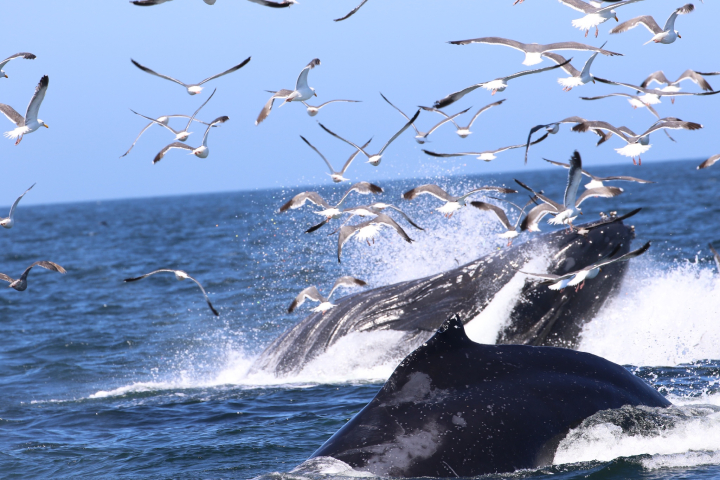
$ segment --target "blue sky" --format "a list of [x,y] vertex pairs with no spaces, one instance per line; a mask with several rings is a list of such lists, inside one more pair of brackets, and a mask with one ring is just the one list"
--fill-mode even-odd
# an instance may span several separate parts
[[[36,61],[14,60],[5,69],[10,78],[0,80],[0,101],[23,113],[41,75],[50,75],[50,87],[39,114],[51,127],[28,135],[19,146],[0,137],[5,182],[0,204],[9,204],[33,182],[38,184],[23,202],[27,204],[170,195],[329,183],[324,164],[298,137],[302,134],[339,167],[353,149],[320,130],[317,121],[358,143],[374,136],[372,151],[380,147],[405,121],[380,98],[379,91],[409,114],[457,89],[525,69],[522,52],[498,46],[482,45],[453,46],[445,42],[483,36],[500,36],[526,42],[578,41],[624,53],[624,57],[597,57],[592,71],[597,76],[639,84],[646,75],[661,68],[672,79],[688,68],[703,71],[720,71],[720,57],[703,45],[720,45],[716,21],[720,12],[718,2],[697,3],[695,12],[678,18],[676,27],[683,37],[671,45],[643,45],[651,36],[642,26],[621,35],[607,35],[614,21],[601,25],[599,38],[585,37],[569,23],[582,15],[556,1],[528,0],[514,7],[511,0],[445,0],[369,1],[355,16],[341,23],[332,22],[354,7],[357,0],[304,0],[288,9],[271,9],[242,0],[220,0],[212,7],[199,0],[177,0],[154,7],[137,7],[124,0],[52,1],[10,2],[4,9],[2,57],[24,50],[37,54]],[[506,103],[483,114],[474,125],[474,134],[463,140],[445,126],[434,133],[426,148],[441,152],[480,151],[523,142],[530,126],[576,115],[626,126],[640,133],[655,121],[645,109],[632,110],[624,99],[585,102],[577,98],[627,90],[605,85],[587,85],[563,93],[555,71],[512,81],[506,91],[493,97],[479,89],[445,110],[451,113],[507,97]],[[596,149],[594,135],[572,133],[566,125],[562,132],[531,150],[530,166],[524,168],[521,151],[507,152],[489,164],[470,157],[442,161],[426,156],[408,132],[389,147],[379,168],[357,161],[346,175],[354,181],[453,173],[490,173],[542,167],[540,157],[566,160],[574,148],[580,150],[586,165],[630,162],[613,150],[624,145],[617,138]],[[718,140],[720,96],[681,98],[673,105],[667,100],[657,107],[661,115],[701,122],[706,128],[698,132],[673,132],[677,145],[661,134],[652,135],[653,148],[643,156],[643,170],[652,168],[653,161],[690,158],[703,159],[720,151]],[[206,121],[227,114],[231,120],[210,133],[211,156],[202,160],[176,149],[154,166],[151,161],[155,154],[174,138],[162,128],[150,128],[127,157],[120,158],[146,122],[128,109],[152,116],[175,113],[191,114],[217,86],[217,93],[199,116]],[[362,100],[359,104],[332,104],[311,118],[300,104],[276,108],[260,127],[253,123],[268,96],[266,89],[292,88],[300,69],[316,56],[323,63],[310,73],[310,83],[318,94],[317,103],[338,98]],[[244,69],[211,82],[201,95],[189,96],[182,87],[142,72],[130,64],[130,57],[158,71],[191,83],[234,66],[250,55],[253,59]],[[648,0],[617,9],[620,22],[642,14],[654,15],[660,25],[681,2]],[[423,112],[418,122],[421,130],[437,122],[437,116]],[[582,52],[559,52],[574,57],[573,63],[579,70],[589,55]],[[197,124],[187,144],[199,146],[204,129]],[[11,130],[12,124],[1,116],[2,131]],[[720,90],[720,76],[707,79]],[[684,81],[684,91],[698,88]]]

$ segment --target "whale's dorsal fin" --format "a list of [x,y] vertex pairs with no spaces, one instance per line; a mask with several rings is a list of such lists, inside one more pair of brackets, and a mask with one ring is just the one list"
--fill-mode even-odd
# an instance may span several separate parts
[[443,349],[456,349],[465,346],[469,343],[473,343],[466,334],[463,323],[458,314],[454,314],[445,321],[436,332],[434,336],[426,342],[428,346]]

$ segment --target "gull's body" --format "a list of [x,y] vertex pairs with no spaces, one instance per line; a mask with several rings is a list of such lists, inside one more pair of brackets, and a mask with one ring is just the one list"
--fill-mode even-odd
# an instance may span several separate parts
[[592,82],[595,83],[594,78],[590,72],[591,65],[599,53],[595,52],[586,62],[583,67],[582,71],[579,71],[572,66],[563,56],[554,53],[548,52],[542,55],[546,57],[558,64],[562,65],[562,69],[571,76],[564,78],[559,78],[558,83],[563,86],[563,91],[569,91],[573,88]]
[[336,99],[337,100],[331,100],[323,103],[317,106],[312,106],[303,101],[302,102],[306,107],[308,115],[311,116],[316,116],[319,112],[320,109],[329,104],[337,102],[356,103],[361,103],[361,101]]
[[501,77],[491,81],[476,84],[459,91],[451,93],[442,99],[435,102],[434,105],[435,108],[443,108],[457,101],[469,93],[480,87],[490,91],[493,96],[496,92],[501,92],[506,89],[508,84],[507,82],[513,79],[528,75],[540,73],[562,67],[564,65],[555,65],[553,66],[531,70],[521,71],[505,77]]
[[608,20],[613,18],[617,21],[619,21],[616,15],[615,8],[640,1],[642,0],[628,0],[617,2],[605,7],[595,4],[587,3],[581,0],[560,0],[561,3],[585,14],[585,16],[581,18],[573,20],[572,25],[577,28],[585,31],[586,38],[591,28],[596,28],[595,37],[598,37],[598,26]]
[[278,99],[283,99],[284,101],[281,106],[286,103],[295,101],[299,102],[303,102],[310,99],[316,95],[314,89],[308,86],[308,77],[309,71],[320,64],[320,60],[316,58],[308,63],[303,69],[296,80],[296,85],[294,90],[284,89],[275,92],[264,106],[256,120],[254,125],[259,125],[271,112],[274,101]]
[[295,309],[303,304],[306,299],[309,300],[321,303],[311,311],[323,313],[336,306],[330,302],[330,299],[335,290],[339,287],[344,287],[365,286],[368,284],[364,281],[350,276],[343,276],[336,281],[327,297],[323,297],[314,285],[301,291],[293,301],[288,309],[288,313],[292,313]]
[[9,229],[14,226],[14,213],[17,206],[20,201],[25,195],[28,192],[36,185],[34,184],[27,189],[24,193],[17,198],[11,207],[9,213],[9,217],[0,217],[0,226],[5,227],[3,228]]
[[25,117],[23,117],[11,107],[0,103],[0,111],[11,121],[18,127],[4,134],[5,138],[17,139],[15,145],[19,144],[25,134],[31,133],[42,127],[50,128],[44,121],[38,118],[39,109],[45,96],[49,83],[49,77],[46,75],[41,78],[29,103],[26,112]]
[[223,72],[207,78],[196,84],[188,84],[169,76],[158,73],[146,67],[131,59],[131,62],[138,68],[147,73],[169,80],[185,87],[188,94],[193,95],[200,93],[203,89],[202,85],[207,82],[214,79],[238,70],[246,65],[251,60],[250,56],[241,63]]
[[197,280],[185,272],[181,270],[165,269],[158,269],[158,270],[145,274],[139,277],[129,278],[124,280],[124,282],[131,282],[140,280],[157,273],[166,272],[173,273],[176,279],[180,281],[180,280],[189,279],[193,281],[200,289],[209,307],[215,316],[219,316],[219,314],[212,304],[205,290],[198,280]]
[[529,275],[535,276],[544,279],[540,284],[548,284],[550,290],[561,290],[569,286],[576,286],[576,291],[582,289],[586,280],[595,278],[605,266],[618,262],[627,261],[643,254],[650,248],[651,242],[648,242],[640,248],[615,258],[611,258],[621,246],[619,244],[610,256],[576,271],[570,272],[563,275],[547,274],[540,274],[521,271],[519,272]]
[[438,113],[443,116],[451,120],[457,129],[456,132],[461,138],[466,138],[472,133],[470,129],[477,118],[485,111],[495,106],[502,104],[506,99],[499,100],[501,101],[494,102],[485,106],[478,110],[469,123],[465,126],[461,126],[456,123],[455,120],[440,110],[436,108],[428,107],[420,107],[425,110]]
[[62,274],[66,273],[65,269],[56,263],[49,261],[37,261],[27,267],[19,279],[13,279],[6,274],[0,273],[0,279],[9,283],[9,287],[19,291],[23,291],[27,289],[27,278],[30,271],[33,267],[38,266],[48,270],[58,272]]
[[432,184],[426,184],[407,191],[401,197],[406,200],[411,200],[422,194],[429,194],[445,202],[446,203],[439,208],[437,210],[449,218],[456,212],[466,205],[466,201],[469,196],[481,191],[493,191],[503,193],[518,193],[515,190],[502,187],[486,186],[480,187],[467,192],[460,196],[454,196],[449,194],[439,186]]
[[208,126],[204,134],[202,144],[198,147],[192,147],[180,142],[175,142],[168,145],[159,152],[153,160],[153,164],[159,162],[170,149],[180,149],[189,150],[191,153],[200,158],[207,158],[210,151],[208,144],[208,136],[210,129],[217,124],[224,123],[229,120],[229,116],[221,116],[212,121]]
[[447,42],[456,45],[465,45],[473,43],[479,43],[505,46],[519,50],[525,53],[524,65],[531,66],[542,62],[542,57],[544,53],[552,51],[566,50],[589,51],[600,53],[610,56],[617,56],[622,54],[605,50],[576,42],[561,42],[549,44],[540,44],[534,43],[528,44],[512,40],[499,37],[482,37],[480,38]]
[[[357,150],[349,157],[340,171],[335,171],[331,164],[321,152],[316,148],[306,139],[301,135],[300,138],[311,148],[324,160],[328,167],[331,173],[329,174],[334,183],[338,183],[350,180],[346,178],[345,179],[344,175],[346,171],[355,158],[361,151]],[[364,144],[362,148],[365,148],[370,143],[372,139]]]
[[339,218],[342,214],[341,208],[344,202],[353,191],[364,195],[371,194],[379,194],[383,193],[383,189],[376,185],[366,182],[358,182],[350,187],[337,204],[332,205],[324,199],[316,192],[303,192],[295,196],[279,208],[279,212],[284,212],[290,209],[296,209],[301,207],[307,202],[312,203],[324,209],[313,213],[325,217],[326,221]]
[[[641,179],[629,176],[619,176],[599,177],[590,173],[585,170],[581,170],[582,175],[586,176],[592,180],[588,183],[584,185],[586,189],[600,188],[605,186],[603,182],[618,181],[626,181],[644,184],[651,184],[656,182]],[[544,159],[547,162],[553,165],[569,169],[571,164]]]
[[[434,131],[442,125],[448,122],[452,122],[454,119],[456,117],[467,112],[471,108],[469,108],[451,116],[446,115],[442,112],[445,117],[445,119],[433,126],[430,130],[426,132],[420,132],[413,122],[411,125],[416,132],[415,141],[420,144],[424,144],[427,140],[427,137]],[[380,94],[385,101],[399,112],[406,120],[410,121],[410,117],[409,117],[401,110],[393,104],[381,93]]]
[[388,146],[408,128],[409,128],[418,117],[420,113],[419,109],[412,118],[399,130],[390,138],[378,153],[374,154],[368,154],[364,149],[336,134],[320,123],[320,127],[333,136],[345,142],[354,147],[368,158],[368,163],[374,166],[378,166],[380,163],[385,150]]
[[695,9],[693,4],[687,4],[677,9],[670,15],[665,24],[664,28],[660,28],[652,16],[640,16],[627,21],[617,26],[610,31],[611,34],[621,33],[629,30],[639,25],[645,26],[654,36],[645,44],[653,42],[656,43],[669,44],[674,42],[678,38],[682,38],[678,32],[674,28],[675,20],[679,14],[686,14],[691,12]]
[[7,63],[12,60],[19,58],[28,59],[35,59],[37,55],[27,52],[21,52],[10,56],[0,62],[0,78],[9,78],[5,71],[3,70]]
[[338,238],[338,252],[337,250],[338,263],[341,263],[341,253],[344,244],[354,236],[357,235],[358,241],[366,241],[369,245],[369,240],[379,233],[381,227],[389,227],[393,229],[408,243],[414,242],[399,225],[390,217],[381,213],[374,218],[356,225],[348,225],[340,228]]
[[[193,117],[186,115],[168,115],[166,116],[162,116],[155,119],[151,119],[151,122],[146,125],[140,132],[131,146],[120,158],[126,156],[132,150],[139,139],[146,130],[150,127],[155,124],[160,124],[168,127],[169,121],[172,118],[185,118],[189,119]],[[208,124],[199,120],[193,118],[192,121],[206,125]],[[173,134],[174,132],[177,136],[177,132],[173,130]]]

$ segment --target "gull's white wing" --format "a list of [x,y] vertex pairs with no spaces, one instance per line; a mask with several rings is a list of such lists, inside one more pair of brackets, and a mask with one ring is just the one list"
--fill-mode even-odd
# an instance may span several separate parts
[[201,85],[209,81],[214,79],[236,71],[245,66],[252,59],[249,57],[239,64],[221,73],[214,75],[203,80],[196,85]]
[[45,97],[46,92],[49,84],[49,77],[45,74],[41,79],[37,86],[28,106],[25,116],[25,120],[26,124],[37,120],[40,106]]
[[322,302],[327,301],[319,292],[315,286],[311,286],[301,291],[298,295],[293,301],[288,309],[288,313],[292,313],[296,308],[300,306],[304,303],[306,299],[317,302]]
[[308,88],[307,80],[308,74],[311,69],[315,68],[315,66],[320,65],[320,61],[317,57],[308,63],[303,69],[297,78],[295,90],[299,90],[303,88]]
[[16,111],[10,106],[5,104],[0,103],[0,110],[8,119],[19,127],[25,126],[25,119]]
[[14,212],[17,206],[20,201],[25,195],[28,192],[36,185],[34,184],[26,190],[23,194],[18,197],[11,207],[9,214],[9,218],[12,219],[14,214]]
[[570,168],[568,174],[568,179],[564,197],[564,206],[567,208],[571,208],[575,205],[578,189],[582,179],[582,161],[579,152],[575,151],[570,160]]
[[663,30],[666,31],[674,31],[674,24],[676,19],[679,14],[687,14],[693,11],[695,7],[693,4],[689,3],[677,9],[671,14],[667,20]]
[[329,300],[337,288],[343,287],[366,286],[368,284],[364,281],[350,276],[344,276],[337,279],[330,292],[327,298]]
[[193,151],[195,149],[181,142],[173,142],[162,149],[156,156],[153,160],[153,164],[154,164],[160,161],[168,151],[175,148]]
[[345,20],[356,13],[368,0],[363,0],[360,4],[343,17],[336,19],[333,20],[337,22]]
[[166,75],[160,74],[147,67],[144,66],[135,61],[136,60],[131,59],[131,62],[138,68],[145,72],[171,81],[181,85],[187,88],[188,85],[174,78],[170,77]]
[[28,52],[21,52],[10,56],[5,59],[1,62],[0,63],[0,69],[4,68],[7,63],[12,60],[18,58],[31,59],[35,59],[36,55],[33,54]]

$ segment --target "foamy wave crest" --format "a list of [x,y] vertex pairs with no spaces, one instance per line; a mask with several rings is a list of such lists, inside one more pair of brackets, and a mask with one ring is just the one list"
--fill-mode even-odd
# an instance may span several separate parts
[[720,314],[720,278],[713,271],[695,264],[678,265],[670,268],[663,267],[648,258],[632,263],[619,294],[605,306],[595,319],[588,323],[583,331],[579,349],[598,355],[616,363],[643,366],[667,366],[707,359],[720,359],[720,329],[717,325]]
[[713,463],[720,463],[720,407],[712,405],[692,405],[663,408],[631,407],[599,412],[585,420],[578,428],[572,430],[561,442],[556,452],[553,464],[561,464],[594,461],[609,461],[616,458],[651,455],[640,460],[644,467],[650,469],[678,466],[688,466]]

